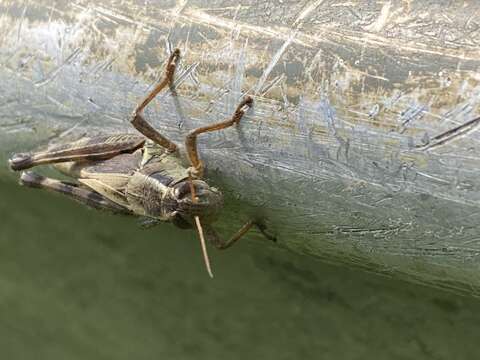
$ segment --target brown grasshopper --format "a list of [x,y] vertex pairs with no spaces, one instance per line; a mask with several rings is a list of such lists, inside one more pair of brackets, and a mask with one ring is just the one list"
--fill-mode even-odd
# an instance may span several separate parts
[[52,190],[70,197],[93,208],[109,210],[118,213],[145,217],[151,225],[164,221],[170,222],[182,229],[197,228],[200,238],[205,262],[209,275],[213,276],[211,271],[205,244],[204,235],[217,249],[226,249],[236,242],[254,225],[268,238],[274,240],[272,236],[266,233],[263,225],[253,220],[247,222],[227,241],[223,241],[211,225],[216,219],[223,205],[223,197],[220,191],[210,186],[203,180],[204,166],[198,155],[197,138],[199,134],[225,129],[239,123],[246,110],[252,103],[252,97],[245,97],[238,106],[231,119],[191,131],[186,137],[185,146],[190,168],[178,149],[177,145],[155,130],[144,118],[143,110],[166,86],[173,87],[173,77],[180,52],[177,48],[169,57],[163,78],[136,108],[130,122],[143,136],[135,134],[122,134],[84,138],[73,143],[56,145],[42,152],[14,154],[9,161],[11,169],[18,171],[45,164],[54,164],[55,169],[79,181],[74,183],[45,177],[30,171],[21,173],[20,183],[27,186]]

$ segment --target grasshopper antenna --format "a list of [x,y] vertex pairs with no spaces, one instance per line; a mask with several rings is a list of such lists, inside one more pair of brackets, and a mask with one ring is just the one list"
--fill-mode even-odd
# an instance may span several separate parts
[[[207,271],[210,277],[213,278],[213,274],[211,268],[210,262],[206,246],[206,244],[203,231],[200,220],[198,216],[194,217],[199,236],[203,255],[204,260]],[[192,203],[196,203],[197,199],[196,197],[195,190],[191,176],[189,176],[189,181],[192,198]]]
[[198,216],[195,216],[195,220],[200,239],[203,255],[207,271],[210,277],[213,278],[213,274],[211,268],[205,241],[202,227]]

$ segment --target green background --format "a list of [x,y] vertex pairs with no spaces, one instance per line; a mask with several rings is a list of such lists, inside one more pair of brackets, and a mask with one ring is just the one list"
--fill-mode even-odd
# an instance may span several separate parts
[[147,230],[139,228],[135,219],[115,216],[87,209],[59,195],[22,187],[6,179],[0,181],[0,334],[0,348],[3,359],[277,359],[472,359],[478,356],[480,301],[387,278],[324,264],[310,258],[290,253],[272,243],[247,238],[225,252],[210,249],[215,279],[209,280],[203,265],[198,242],[193,232],[178,230],[167,224]]

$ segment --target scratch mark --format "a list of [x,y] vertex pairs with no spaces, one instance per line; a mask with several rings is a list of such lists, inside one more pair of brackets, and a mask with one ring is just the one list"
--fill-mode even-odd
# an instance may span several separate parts
[[52,19],[54,14],[57,10],[56,8],[56,4],[53,4],[50,8],[49,16],[47,22],[50,25],[52,23]]
[[100,62],[88,71],[88,75],[91,76],[95,77],[93,83],[97,83],[102,77],[103,75],[109,68],[114,62],[117,58],[112,56],[109,60],[108,58],[104,61]]
[[58,101],[54,98],[48,95],[46,97],[50,102],[56,106],[61,109],[68,109],[70,110],[71,108],[63,103],[62,103]]
[[380,204],[384,202],[391,202],[393,200],[393,196],[389,195],[386,196],[374,202],[374,205],[378,206]]
[[63,68],[64,66],[69,64],[81,53],[81,49],[80,48],[76,48],[65,60],[65,61],[56,68],[47,74],[46,78],[35,83],[34,84],[35,87],[40,87],[45,85],[52,81],[59,73]]
[[[190,75],[194,76],[193,75],[193,74],[198,65],[198,63],[193,63],[186,69],[182,72],[180,74],[174,81],[172,86],[173,88],[177,87],[184,82],[186,78]],[[159,96],[159,99],[162,99],[168,95],[170,91],[168,91]],[[152,87],[157,83],[153,83],[155,84],[150,85],[150,88],[154,88]],[[159,78],[163,76],[163,72],[162,72]],[[146,90],[149,91],[151,90]]]
[[319,66],[320,62],[321,62],[323,53],[323,49],[320,48],[316,53],[311,60],[309,65],[308,66],[305,71],[305,73],[310,75],[310,77],[313,76],[311,75],[316,66]]
[[403,133],[406,129],[408,124],[410,124],[413,120],[420,119],[422,118],[427,108],[425,105],[421,106],[414,105],[410,107],[405,111],[404,111],[400,114],[401,128],[400,133]]
[[344,155],[347,162],[348,162],[348,153],[350,144],[348,139],[346,140],[341,137],[338,133],[335,124],[335,112],[333,108],[327,99],[325,99],[320,102],[319,109],[322,113],[328,128],[330,132],[337,141],[339,145],[337,152],[336,159],[338,162],[342,148],[344,151]]
[[[231,31],[237,28],[246,35],[257,36],[262,35],[269,38],[277,39],[283,39],[287,41],[291,38],[292,29],[287,27],[281,28],[274,28],[263,26],[258,26],[210,15],[198,9],[188,8],[180,16],[184,18],[183,20],[187,22],[194,22],[199,24],[208,25],[214,28],[223,28]],[[317,37],[304,34],[305,42],[297,38],[293,39],[295,43],[305,47],[315,47],[318,42]],[[166,12],[166,16],[171,16],[171,13]],[[325,42],[322,38],[322,42]]]
[[72,132],[80,126],[87,122],[88,118],[89,117],[86,117],[80,121],[76,122],[75,124],[64,131],[57,136],[58,139],[62,138],[66,136]]
[[385,47],[390,48],[394,46],[400,51],[408,51],[416,53],[449,57],[462,60],[470,60],[477,61],[478,57],[474,53],[472,56],[468,56],[464,50],[453,50],[440,47],[431,46],[418,42],[413,45],[411,43],[401,43],[400,41],[390,42],[385,37],[372,33],[367,33],[357,34],[353,33],[349,34],[335,31],[325,31],[331,34],[335,35],[345,40],[355,43],[362,41],[371,47]]
[[229,83],[233,82],[230,80],[223,86],[219,88],[216,92],[212,94],[212,99],[208,104],[204,111],[206,113],[207,113],[211,112],[214,106],[217,102],[222,100],[224,96],[230,93],[230,89],[228,89]]
[[[194,77],[194,72],[198,65],[198,63],[193,63],[195,64],[190,65],[186,70],[181,73],[179,77],[175,80],[173,84],[170,88],[170,91],[173,96],[173,101],[176,109],[177,125],[178,129],[182,129],[186,119],[186,117],[181,105],[180,101],[179,101],[175,91],[176,87],[183,83],[188,76]],[[163,98],[169,93],[165,93],[162,97]]]
[[19,21],[18,29],[17,34],[17,45],[18,45],[20,41],[21,33],[22,28],[25,17],[29,2],[27,1],[25,4],[25,5],[20,18]]
[[302,26],[305,19],[308,15],[318,7],[325,1],[323,0],[318,0],[313,2],[304,8],[299,15],[292,25],[292,27],[299,29]]
[[[179,16],[182,12],[186,6],[189,0],[177,0],[175,7],[171,10],[172,16],[168,17],[166,22],[169,22],[168,31],[166,38],[166,43],[169,53],[173,52],[175,47],[173,45],[171,40],[176,31],[176,26],[177,20]],[[187,42],[185,42],[184,50],[184,54],[188,54]],[[190,29],[187,34],[190,35]]]
[[[311,172],[305,171],[300,170],[294,167],[291,167],[285,164],[277,162],[272,163],[267,160],[268,161],[260,161],[256,163],[258,163],[262,165],[262,166],[269,167],[275,170],[277,169],[281,169],[288,172],[293,173],[291,174],[296,174],[311,178],[313,176],[317,176]],[[255,161],[250,161],[251,163],[255,163]]]
[[452,129],[446,131],[432,138],[430,142],[425,145],[418,145],[415,147],[425,150],[431,149],[440,146],[444,145],[454,140],[463,135],[470,133],[476,129],[480,122],[480,116],[467,122]]
[[[232,92],[232,96],[236,96],[238,94],[242,91],[243,77],[245,76],[245,60],[247,51],[248,43],[248,39],[246,39],[243,47],[238,55],[237,59],[238,59],[235,65],[235,75],[234,75],[231,88]],[[231,99],[236,100],[237,99]]]
[[462,245],[470,245],[474,244],[475,245],[480,243],[480,238],[476,238],[462,242]]
[[102,115],[109,119],[115,122],[120,123],[124,123],[125,119],[116,117],[116,116],[111,115],[107,113],[105,113]]
[[276,77],[262,88],[260,93],[261,96],[265,95],[268,91],[276,86],[287,77],[282,73],[281,75]]
[[173,85],[176,86],[177,86],[184,82],[186,78],[190,75],[194,75],[193,74],[198,66],[198,63],[193,63],[179,75],[179,77],[175,80]]
[[259,93],[263,86],[266,80],[276,64],[277,64],[283,54],[290,45],[295,37],[297,32],[296,31],[291,34],[291,36],[284,43],[280,48],[275,54],[267,67],[264,71],[257,84],[254,90],[254,94],[256,95]]
[[90,25],[92,30],[96,32],[101,38],[106,39],[103,41],[108,41],[108,40],[105,33],[97,27],[97,22],[93,21]]
[[287,92],[283,83],[282,83],[280,87],[282,96],[283,103],[283,107],[284,109],[288,109],[290,105],[289,100],[288,102]]
[[[230,87],[228,92],[229,94],[225,105],[229,108],[233,105],[232,104],[237,102],[237,97],[241,92],[245,74],[246,53],[248,45],[248,38],[246,38],[243,46],[237,51],[235,44],[238,39],[240,32],[239,28],[237,27],[231,30],[229,43],[230,51],[233,57],[232,65],[233,67],[233,77],[227,83]],[[240,4],[237,5],[233,18],[233,21],[235,21],[241,8]],[[210,105],[213,105],[212,101]]]
[[374,104],[370,110],[369,111],[368,116],[371,118],[375,118],[378,114],[380,112],[380,108],[379,104]]
[[464,118],[470,113],[471,113],[474,108],[474,106],[478,101],[479,98],[478,93],[477,95],[473,97],[473,102],[472,100],[465,102],[461,104],[455,108],[445,113],[442,117],[443,119],[447,119]]
[[116,26],[120,25],[120,23],[113,18],[106,15],[100,11],[97,11],[100,9],[98,8],[95,9],[96,15],[98,18],[105,22],[112,24]]
[[116,57],[112,57],[110,60],[106,61],[104,61],[104,64],[100,67],[102,68],[98,70],[101,70],[103,72],[107,71],[109,68],[117,58]]
[[333,226],[331,231],[324,232],[327,235],[336,235],[341,234],[348,235],[346,234],[354,235],[352,234],[359,235],[369,235],[380,234],[384,235],[397,234],[402,230],[406,229],[406,225],[402,226],[374,228],[360,228],[338,225],[340,226]]
[[386,24],[389,16],[390,14],[391,5],[392,5],[390,1],[387,1],[383,6],[380,12],[380,14],[378,18],[374,22],[364,28],[368,31],[378,32],[381,31]]
[[[158,30],[157,26],[148,22],[136,20],[129,16],[113,10],[102,7],[98,5],[91,7],[91,5],[85,6],[80,4],[72,3],[72,6],[82,9],[85,11],[93,11],[100,17],[102,17],[102,19],[118,25],[119,21],[138,26],[141,29],[153,30],[152,29]],[[172,14],[170,12],[170,17]]]
[[210,47],[214,48],[216,47],[208,37],[204,35],[202,31],[198,30],[200,31],[197,31],[197,35],[201,37]]
[[344,61],[340,58],[336,56],[338,63],[339,66],[345,69],[353,74],[357,74],[365,76],[371,78],[388,82],[391,81],[387,78],[383,77],[379,75],[375,75],[368,73],[368,72],[353,68],[347,66]]
[[437,183],[440,185],[446,185],[446,186],[450,185],[450,182],[444,179],[434,176],[416,170],[416,174],[420,176],[422,176],[432,181],[433,182]]
[[[236,28],[232,28],[230,32],[230,44],[231,48],[233,48],[234,40],[238,39],[239,35],[240,35],[240,31],[239,27],[234,27]],[[234,17],[233,15],[232,21],[236,22],[238,14],[241,8],[241,6],[239,3],[235,10]],[[248,42],[248,37],[247,40]]]
[[177,15],[181,13],[184,9],[188,3],[189,0],[178,0],[176,5],[173,11]]

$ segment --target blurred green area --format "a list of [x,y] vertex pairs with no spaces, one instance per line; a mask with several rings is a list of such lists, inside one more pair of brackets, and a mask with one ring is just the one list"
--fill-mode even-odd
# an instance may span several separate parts
[[247,238],[226,252],[210,249],[215,278],[210,280],[204,268],[198,242],[194,232],[177,230],[168,224],[147,230],[140,229],[133,218],[119,217],[87,209],[55,194],[24,188],[5,178],[0,183],[0,348],[3,359],[269,359],[472,359],[479,356],[477,343],[480,317],[480,301],[369,274],[323,264],[313,259],[291,253],[271,243]]

